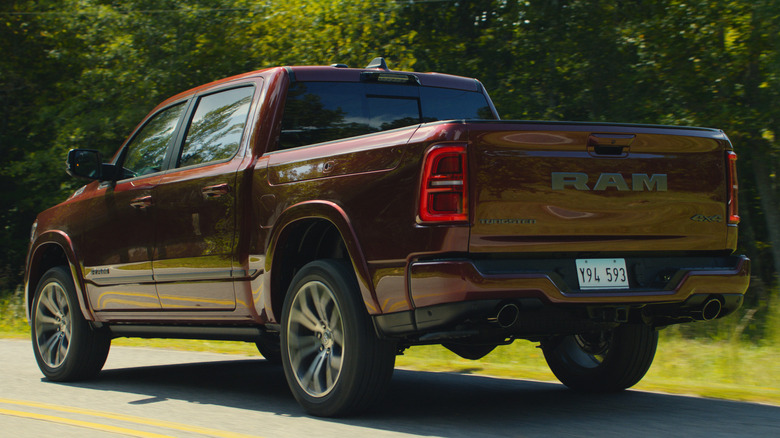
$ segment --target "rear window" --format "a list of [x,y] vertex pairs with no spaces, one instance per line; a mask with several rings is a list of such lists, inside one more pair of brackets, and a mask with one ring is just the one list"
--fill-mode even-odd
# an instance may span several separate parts
[[296,82],[289,88],[278,149],[285,149],[372,133],[433,121],[457,119],[495,119],[484,95],[478,92],[400,84],[341,82]]

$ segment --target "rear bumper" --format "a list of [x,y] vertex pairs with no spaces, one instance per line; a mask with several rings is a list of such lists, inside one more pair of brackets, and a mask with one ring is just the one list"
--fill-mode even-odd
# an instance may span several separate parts
[[629,290],[582,291],[578,289],[574,259],[537,259],[533,260],[485,259],[481,260],[461,259],[422,261],[411,263],[409,270],[409,291],[415,310],[375,317],[379,333],[391,336],[423,336],[438,331],[456,330],[488,323],[495,318],[497,310],[509,303],[520,309],[519,324],[511,328],[505,327],[501,335],[523,335],[523,330],[534,336],[581,330],[589,324],[633,322],[643,321],[658,326],[709,318],[703,316],[702,310],[711,300],[718,300],[716,318],[728,315],[740,307],[749,283],[750,260],[743,256],[720,257],[625,257],[631,278]]
[[673,258],[626,258],[627,267],[632,274],[631,289],[615,291],[592,291],[584,292],[577,289],[574,259],[560,259],[525,261],[498,260],[480,261],[462,259],[458,260],[423,261],[411,264],[409,277],[411,298],[415,308],[475,300],[536,298],[551,304],[585,304],[682,303],[695,294],[744,294],[748,288],[750,272],[750,260],[743,256],[696,258],[689,257]]

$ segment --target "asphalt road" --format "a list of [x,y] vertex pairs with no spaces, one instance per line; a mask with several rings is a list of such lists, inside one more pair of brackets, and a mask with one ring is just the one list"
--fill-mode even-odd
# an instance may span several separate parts
[[390,392],[377,411],[356,418],[325,420],[306,416],[289,393],[280,367],[270,365],[260,358],[139,348],[113,347],[103,372],[96,380],[71,384],[46,382],[34,361],[29,342],[0,339],[0,437],[111,437],[116,436],[173,437],[343,437],[542,437],[780,437],[780,407],[631,391],[615,395],[580,395],[556,384],[465,375],[396,370]]

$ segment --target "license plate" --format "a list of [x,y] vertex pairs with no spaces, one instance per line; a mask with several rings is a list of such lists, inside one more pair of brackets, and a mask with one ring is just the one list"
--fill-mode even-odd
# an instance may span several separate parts
[[576,265],[577,273],[580,290],[613,289],[629,289],[628,275],[624,259],[576,259]]

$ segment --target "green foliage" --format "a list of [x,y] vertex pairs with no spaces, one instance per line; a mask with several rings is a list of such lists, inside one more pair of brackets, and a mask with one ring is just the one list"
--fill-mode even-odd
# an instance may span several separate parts
[[617,2],[594,0],[477,0],[471,1],[313,0],[302,2],[287,0],[5,0],[0,7],[0,141],[4,159],[0,165],[1,236],[6,248],[0,255],[0,290],[12,290],[20,283],[29,228],[36,214],[66,197],[80,183],[65,176],[62,163],[67,150],[74,147],[98,149],[109,157],[147,112],[164,98],[202,83],[239,73],[269,66],[342,63],[361,68],[376,56],[386,56],[391,68],[443,72],[481,78],[504,118],[576,120],[702,125],[720,127],[730,136],[739,154],[741,206],[740,249],[753,259],[753,282],[742,312],[723,323],[691,326],[689,335],[721,337],[711,331],[733,330],[755,339],[769,334],[764,327],[780,306],[777,275],[780,270],[780,147],[780,106],[775,104],[780,97],[780,4],[773,0],[676,0]]
[[29,332],[29,326],[26,319],[22,290],[18,290],[13,294],[9,294],[4,297],[0,297],[0,333],[3,336],[23,336]]

